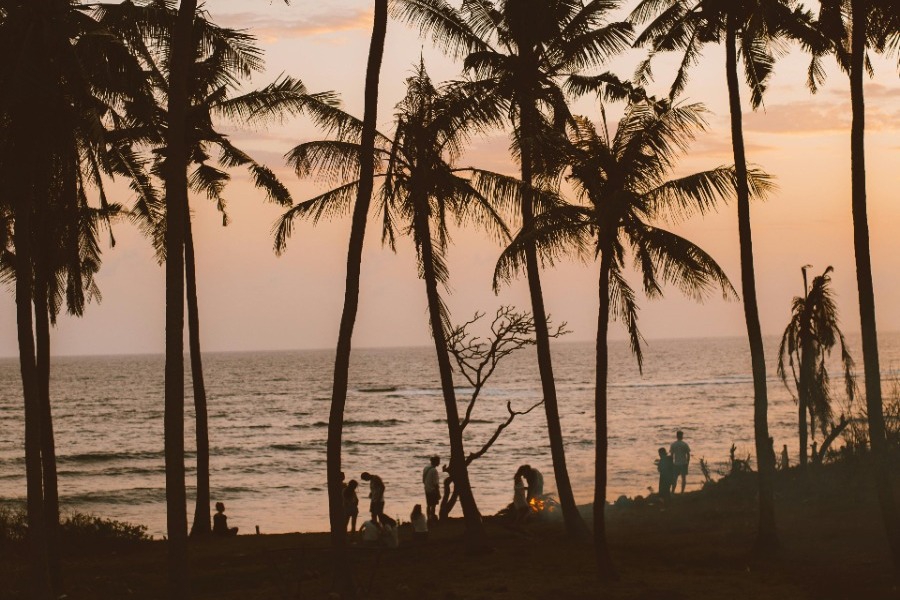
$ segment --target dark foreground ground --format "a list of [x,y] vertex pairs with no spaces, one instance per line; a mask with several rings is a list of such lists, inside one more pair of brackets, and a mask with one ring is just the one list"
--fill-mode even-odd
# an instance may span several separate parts
[[[756,521],[753,475],[729,478],[703,491],[679,497],[667,507],[647,503],[608,508],[610,547],[621,576],[616,583],[600,583],[594,573],[591,545],[569,543],[562,535],[558,523],[532,523],[520,529],[509,528],[503,519],[487,519],[492,552],[470,556],[461,541],[462,521],[455,521],[435,527],[427,547],[403,546],[396,551],[354,551],[357,582],[364,598],[403,599],[442,599],[594,598],[664,600],[703,598],[730,599],[857,599],[900,598],[900,592],[890,576],[888,552],[870,476],[862,464],[841,463],[802,476],[794,470],[779,476],[777,506],[782,549],[762,558],[751,553]],[[327,537],[323,534],[285,534],[191,541],[192,597],[199,599],[281,599],[332,598]],[[66,549],[65,566],[69,599],[165,598],[165,541]],[[0,598],[23,598],[24,568],[21,549],[3,548],[0,566]]]

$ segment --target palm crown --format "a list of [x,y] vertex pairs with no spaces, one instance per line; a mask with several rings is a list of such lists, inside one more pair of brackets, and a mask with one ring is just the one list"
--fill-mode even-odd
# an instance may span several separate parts
[[[536,218],[533,234],[520,234],[500,258],[495,276],[502,281],[510,278],[524,265],[524,246],[530,238],[537,246],[545,261],[553,261],[574,249],[582,255],[598,255],[608,261],[611,309],[614,315],[625,323],[630,335],[632,349],[641,365],[640,334],[637,325],[637,309],[635,292],[625,277],[626,256],[630,253],[642,278],[642,286],[648,297],[660,296],[663,283],[673,284],[690,297],[699,299],[718,286],[725,297],[736,295],[722,268],[704,251],[682,237],[650,223],[658,221],[674,222],[692,215],[705,213],[732,195],[734,188],[734,171],[732,167],[722,167],[677,178],[669,178],[676,159],[703,126],[703,108],[698,104],[674,105],[645,101],[629,105],[612,138],[585,117],[577,117],[570,131],[570,141],[562,151],[568,164],[567,179],[583,202],[577,205],[558,202]],[[754,170],[750,184],[756,196],[765,194],[771,186],[768,176]]]

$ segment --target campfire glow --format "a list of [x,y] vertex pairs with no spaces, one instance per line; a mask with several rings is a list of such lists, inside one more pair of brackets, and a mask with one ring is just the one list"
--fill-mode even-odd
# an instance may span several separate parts
[[544,500],[534,497],[529,502],[532,512],[539,513],[544,510],[546,506],[546,502]]

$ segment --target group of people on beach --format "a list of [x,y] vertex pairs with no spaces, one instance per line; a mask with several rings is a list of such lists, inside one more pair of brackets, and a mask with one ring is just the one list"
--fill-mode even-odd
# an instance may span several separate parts
[[[390,548],[396,548],[399,544],[399,533],[397,521],[384,513],[385,502],[384,498],[386,486],[380,476],[364,471],[360,476],[361,480],[369,483],[369,506],[370,518],[364,521],[359,529],[363,545],[383,545]],[[432,456],[421,474],[425,495],[426,512],[423,512],[421,504],[415,504],[410,515],[410,522],[413,528],[413,542],[418,543],[426,543],[428,536],[429,525],[438,521],[437,508],[442,498],[439,466],[441,457]],[[354,478],[343,485],[343,500],[345,519],[345,528],[349,527],[351,532],[356,533],[359,510],[358,483]]]
[[660,447],[658,451],[659,455],[658,465],[659,479],[659,496],[667,500],[675,492],[679,476],[681,479],[680,492],[684,493],[691,454],[690,447],[684,440],[684,433],[679,430],[676,434],[676,441],[671,444],[668,453],[664,447]]

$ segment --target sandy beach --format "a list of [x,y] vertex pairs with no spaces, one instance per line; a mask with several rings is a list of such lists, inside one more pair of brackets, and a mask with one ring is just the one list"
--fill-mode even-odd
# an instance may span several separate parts
[[[616,598],[629,599],[747,598],[798,599],[897,598],[898,589],[890,576],[889,555],[868,470],[862,461],[853,459],[801,475],[796,469],[778,475],[777,503],[782,549],[775,554],[759,557],[751,552],[756,525],[754,474],[728,478],[703,490],[678,497],[669,506],[637,502],[608,508],[610,544],[621,578],[616,584],[600,584],[595,575],[592,546],[569,543],[562,535],[561,525],[551,520],[513,527],[503,518],[487,518],[492,552],[472,556],[464,550],[461,519],[436,526],[426,547],[411,546],[411,532],[404,527],[399,550],[354,549],[357,581],[366,599]],[[269,535],[240,535],[236,538],[191,541],[192,597],[199,599],[265,599],[330,598],[329,540],[325,533]],[[64,561],[69,599],[165,599],[165,541],[66,548]],[[11,599],[23,598],[25,560],[16,547],[4,548],[0,579],[11,584],[0,596]]]

